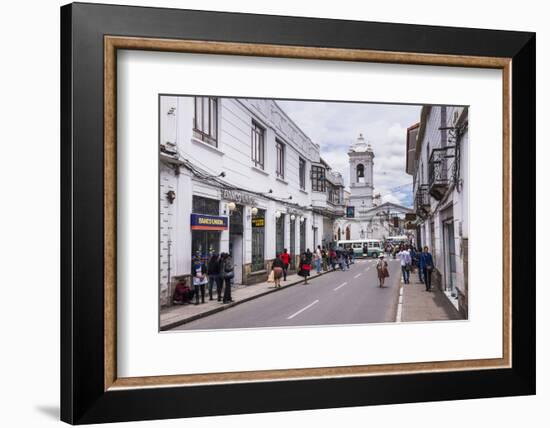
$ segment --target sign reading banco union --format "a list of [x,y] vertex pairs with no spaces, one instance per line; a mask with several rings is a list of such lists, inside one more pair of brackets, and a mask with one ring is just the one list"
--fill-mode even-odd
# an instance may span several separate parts
[[228,218],[221,216],[216,216],[200,214],[195,214],[191,213],[191,230],[201,230],[222,231],[228,229]]

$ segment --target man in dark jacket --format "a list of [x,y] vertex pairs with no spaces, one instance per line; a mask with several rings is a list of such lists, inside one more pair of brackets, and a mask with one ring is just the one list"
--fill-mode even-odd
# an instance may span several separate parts
[[433,258],[427,246],[425,246],[424,251],[420,254],[419,259],[419,268],[422,270],[424,282],[426,287],[426,291],[431,291],[431,277],[434,266]]
[[220,267],[224,271],[222,272],[224,279],[225,285],[224,290],[223,303],[228,303],[233,301],[231,295],[231,283],[234,276],[234,268],[232,259],[230,254],[224,252],[222,259]]
[[222,283],[220,275],[220,261],[219,256],[215,253],[213,253],[208,261],[207,270],[209,285],[208,289],[209,291],[209,300],[213,300],[213,287],[216,283],[217,300],[221,302]]

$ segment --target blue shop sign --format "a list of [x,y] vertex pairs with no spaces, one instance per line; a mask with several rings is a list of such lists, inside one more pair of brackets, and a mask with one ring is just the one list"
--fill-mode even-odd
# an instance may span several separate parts
[[191,230],[199,230],[222,231],[228,229],[228,217],[224,216],[218,216],[199,214],[195,214],[191,213]]

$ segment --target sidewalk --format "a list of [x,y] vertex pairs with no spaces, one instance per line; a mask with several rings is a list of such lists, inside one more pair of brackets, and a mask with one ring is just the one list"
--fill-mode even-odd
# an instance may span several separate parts
[[403,288],[402,294],[402,309],[401,322],[414,321],[458,320],[464,319],[445,295],[432,282],[432,292],[425,292],[425,285],[418,280],[418,271],[410,274],[410,284],[401,284]]
[[[279,291],[299,283],[303,283],[304,279],[296,274],[287,275],[287,282],[281,281],[281,288],[274,288],[273,283],[264,282],[251,285],[236,285],[232,287],[231,291],[233,302],[226,304],[217,301],[217,296],[214,289],[213,296],[215,300],[209,301],[208,288],[206,291],[205,302],[198,305],[190,304],[176,305],[161,309],[160,316],[160,330],[165,331],[208,315],[225,310],[229,308],[245,302],[273,292]],[[331,270],[317,274],[313,268],[308,281],[313,280],[317,277],[331,272]]]

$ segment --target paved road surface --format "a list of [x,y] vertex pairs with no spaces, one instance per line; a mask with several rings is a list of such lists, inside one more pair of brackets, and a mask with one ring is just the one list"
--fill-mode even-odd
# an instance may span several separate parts
[[389,260],[390,277],[386,281],[386,288],[379,288],[376,274],[375,259],[362,259],[351,265],[349,271],[337,271],[322,276],[306,284],[299,284],[261,297],[178,327],[174,330],[186,330],[263,327],[319,325],[351,324],[381,322],[394,322],[400,282],[400,269],[398,260]]

